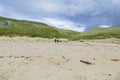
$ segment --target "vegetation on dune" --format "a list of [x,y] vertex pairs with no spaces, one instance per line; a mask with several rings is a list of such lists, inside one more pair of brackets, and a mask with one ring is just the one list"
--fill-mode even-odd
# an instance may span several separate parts
[[51,38],[65,38],[69,39],[73,37],[71,36],[77,35],[80,33],[78,32],[73,31],[69,30],[66,30],[53,27],[43,23],[37,22],[28,21],[24,20],[19,20],[7,18],[0,17],[0,21],[13,21],[14,23],[14,25],[12,26],[0,26],[0,36],[23,36],[36,37]]
[[23,20],[19,20],[8,18],[0,17],[0,21],[11,21],[15,24],[11,26],[0,26],[0,36],[23,36],[36,37],[51,38],[65,38],[71,40],[78,40],[89,39],[87,40],[92,39],[99,39],[114,38],[120,38],[120,27],[103,28],[97,28],[86,32],[82,32],[82,33],[70,30],[66,30],[53,27],[43,23],[30,21]]
[[36,37],[50,38],[56,37],[57,38],[61,37],[61,34],[57,31],[54,29],[48,28],[50,27],[46,28],[38,28],[32,27],[28,26],[30,27],[1,27],[0,30],[0,36],[23,36]]
[[112,27],[110,28],[98,28],[85,32],[81,33],[79,36],[75,36],[71,39],[74,40],[87,39],[100,39],[113,38],[120,38],[120,27]]

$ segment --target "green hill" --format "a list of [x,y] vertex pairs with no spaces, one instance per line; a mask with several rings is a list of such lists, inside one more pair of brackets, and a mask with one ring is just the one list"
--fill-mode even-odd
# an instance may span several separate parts
[[50,26],[46,24],[38,22],[30,21],[23,20],[19,20],[8,18],[0,17],[0,22],[10,21],[14,23],[13,24],[12,26],[1,25],[3,26],[0,25],[0,36],[23,36],[36,37],[51,38],[65,38],[69,39],[76,35],[78,35],[81,33],[69,30],[67,30],[56,28],[52,26]]
[[98,28],[85,32],[84,32],[77,36],[74,36],[72,40],[76,40],[85,39],[100,39],[113,38],[120,38],[120,27],[112,27],[110,28]]
[[12,26],[1,25],[3,26],[0,25],[0,36],[21,36],[36,37],[51,38],[64,38],[72,40],[88,39],[99,39],[114,38],[120,38],[120,27],[103,28],[97,28],[86,32],[82,32],[82,33],[70,30],[66,30],[57,28],[54,27],[43,23],[31,21],[22,20],[18,20],[9,18],[0,17],[0,22],[10,21],[14,23],[13,24]]

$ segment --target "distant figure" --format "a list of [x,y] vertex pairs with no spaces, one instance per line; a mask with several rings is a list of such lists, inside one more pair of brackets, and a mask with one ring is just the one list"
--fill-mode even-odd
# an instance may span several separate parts
[[54,42],[57,43],[57,39],[55,37]]
[[56,43],[60,42],[58,40],[58,39],[55,38],[54,41]]

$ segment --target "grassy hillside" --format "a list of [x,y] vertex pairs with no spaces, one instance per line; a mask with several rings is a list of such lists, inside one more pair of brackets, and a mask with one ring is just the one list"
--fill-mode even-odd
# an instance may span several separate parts
[[30,21],[23,20],[19,20],[8,18],[0,17],[0,21],[11,21],[15,24],[12,26],[0,26],[0,36],[23,36],[36,37],[51,38],[65,38],[69,39],[76,35],[78,35],[81,33],[69,30],[60,29],[47,25],[43,23]]
[[120,27],[103,28],[98,28],[85,32],[81,33],[69,30],[67,30],[56,28],[52,26],[50,26],[46,24],[38,22],[29,21],[23,20],[19,20],[8,18],[0,17],[0,21],[11,21],[15,24],[12,26],[0,26],[0,36],[23,36],[36,37],[51,38],[66,38],[72,40],[88,39],[99,39],[114,38],[120,38]]
[[79,36],[74,36],[72,40],[76,40],[85,39],[100,39],[113,38],[120,38],[120,27],[113,27],[109,28],[98,28],[91,30],[90,31],[81,33]]

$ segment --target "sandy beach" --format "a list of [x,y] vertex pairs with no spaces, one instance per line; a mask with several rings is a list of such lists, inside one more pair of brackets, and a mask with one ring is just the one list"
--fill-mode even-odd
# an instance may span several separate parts
[[[8,37],[0,37],[0,80],[120,80],[120,47],[119,40],[114,40],[113,38],[113,41],[108,40],[108,42],[103,40],[99,41],[78,42],[70,42],[66,41],[55,44],[51,38],[51,40],[39,38],[15,37],[12,38]],[[113,42],[115,41],[116,43]]]

